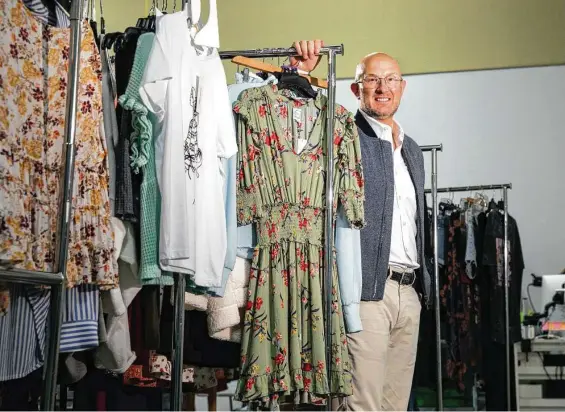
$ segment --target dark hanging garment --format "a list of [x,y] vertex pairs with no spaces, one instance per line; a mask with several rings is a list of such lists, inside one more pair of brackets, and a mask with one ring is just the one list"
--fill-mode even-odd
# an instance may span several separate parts
[[42,376],[43,368],[35,370],[30,374],[22,378],[3,382],[0,382],[0,411],[35,411],[39,409],[39,399],[42,388]]
[[183,360],[185,364],[204,367],[223,368],[238,368],[240,365],[240,359],[241,345],[238,343],[223,341],[211,338],[209,335],[207,323],[207,313],[199,311],[185,311],[185,330]]
[[[489,311],[490,335],[495,342],[505,344],[505,312],[504,263],[504,217],[501,211],[492,211],[488,215],[486,224],[482,260],[483,269],[489,280],[490,288]],[[508,219],[509,283],[509,300],[510,340],[512,344],[521,340],[520,312],[522,281],[524,266],[520,237],[516,221],[509,215]]]
[[[186,365],[228,369],[240,367],[240,358],[241,344],[230,342],[214,339],[209,336],[207,322],[207,313],[199,311],[185,311],[183,362]],[[171,287],[164,287],[163,304],[161,319],[161,347],[158,352],[170,358],[172,352],[173,342],[173,333],[174,311],[173,307],[170,302]]]
[[[130,137],[133,131],[131,120],[131,112],[123,109],[119,104],[116,109],[116,115],[119,126],[119,138],[117,147],[115,148],[116,166],[116,189],[115,216],[123,220],[133,222],[137,222],[140,215],[139,204],[139,197],[141,180],[141,176],[132,174],[130,163]],[[129,34],[127,41],[123,41],[117,49],[115,59],[117,97],[124,94],[127,88],[131,72],[133,66],[137,42],[141,32]]]
[[504,281],[504,217],[501,211],[493,210],[487,214],[479,215],[477,227],[477,237],[483,241],[477,243],[477,262],[481,285],[481,312],[483,317],[482,330],[482,345],[483,375],[486,405],[486,410],[492,411],[507,410],[516,410],[515,400],[516,396],[513,343],[521,339],[520,317],[521,287],[524,264],[519,233],[516,221],[510,215],[508,220],[509,280],[509,295],[510,341],[512,346],[510,350],[510,360],[511,376],[510,380],[511,394],[511,406],[507,405],[505,326]]

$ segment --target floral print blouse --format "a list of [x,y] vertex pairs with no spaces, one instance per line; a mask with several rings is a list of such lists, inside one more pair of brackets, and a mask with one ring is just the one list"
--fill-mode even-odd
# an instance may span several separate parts
[[[37,271],[54,271],[55,267],[58,222],[62,215],[60,184],[64,169],[64,133],[70,36],[70,30],[43,25],[19,0],[3,0],[0,4],[0,120],[0,265]],[[102,128],[101,61],[90,26],[84,21],[80,49],[80,67],[75,147],[76,151],[67,268],[67,287],[85,283],[96,283],[103,289],[118,287],[117,265],[112,258],[114,243],[110,223],[109,182],[106,144]],[[1,303],[9,300],[0,298]]]

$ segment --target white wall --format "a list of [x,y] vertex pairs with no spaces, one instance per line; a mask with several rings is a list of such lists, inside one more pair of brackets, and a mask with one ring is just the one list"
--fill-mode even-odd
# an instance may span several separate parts
[[[443,143],[444,149],[438,156],[438,187],[504,183],[511,182],[514,188],[509,192],[509,212],[518,222],[526,266],[523,282],[529,282],[531,273],[556,273],[565,267],[565,161],[565,66],[407,76],[407,86],[397,118],[406,132],[421,145]],[[352,111],[357,110],[357,100],[349,90],[350,80],[338,80],[337,101]],[[428,155],[427,173],[431,169]],[[490,198],[492,191],[486,193]]]

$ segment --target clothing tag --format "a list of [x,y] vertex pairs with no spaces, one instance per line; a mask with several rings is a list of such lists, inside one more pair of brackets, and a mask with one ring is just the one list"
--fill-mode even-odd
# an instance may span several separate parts
[[302,109],[300,108],[293,108],[293,117],[294,121],[299,122],[301,122],[302,118]]
[[302,138],[298,138],[297,141],[297,149],[296,151],[298,154],[302,152],[307,144],[308,141],[307,140]]

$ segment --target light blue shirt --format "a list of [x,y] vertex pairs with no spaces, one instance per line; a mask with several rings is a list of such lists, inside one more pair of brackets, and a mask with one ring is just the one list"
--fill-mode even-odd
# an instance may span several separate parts
[[[251,259],[253,251],[254,231],[251,225],[238,228],[237,223],[236,202],[237,154],[227,159],[221,159],[222,169],[225,175],[224,192],[227,244],[225,260],[221,286],[216,288],[209,288],[208,291],[211,295],[223,296],[228,278],[235,265],[236,256]],[[264,80],[251,73],[244,83],[243,75],[237,72],[236,77],[236,83],[228,86],[229,97],[232,104],[238,99],[241,92],[249,88],[262,86],[270,82],[277,82],[274,77]]]

